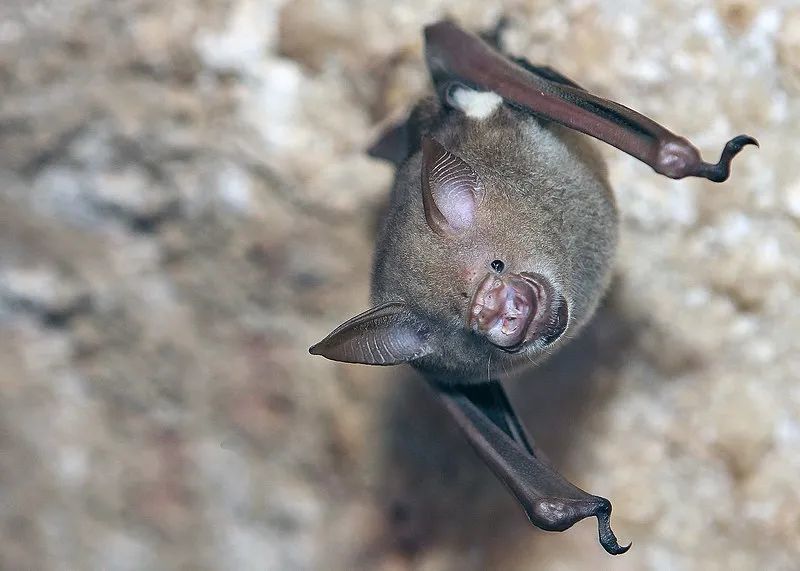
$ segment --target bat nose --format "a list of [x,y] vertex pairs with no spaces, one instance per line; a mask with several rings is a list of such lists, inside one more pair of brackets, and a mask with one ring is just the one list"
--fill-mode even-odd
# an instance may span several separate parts
[[531,321],[536,313],[538,300],[533,286],[521,277],[513,274],[502,275],[488,274],[481,283],[472,299],[469,315],[469,325],[471,329],[485,336],[490,342],[507,351],[518,351],[524,341]]

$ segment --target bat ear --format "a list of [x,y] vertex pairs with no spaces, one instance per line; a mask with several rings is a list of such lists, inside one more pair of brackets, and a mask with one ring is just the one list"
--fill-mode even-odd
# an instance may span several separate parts
[[422,184],[423,202],[426,220],[430,228],[436,233],[442,236],[449,236],[463,232],[474,224],[476,206],[482,187],[476,172],[463,159],[448,151],[435,139],[427,136],[422,139]]
[[320,355],[335,361],[376,365],[394,365],[414,360],[431,352],[426,332],[419,321],[412,314],[404,302],[390,302],[368,310],[345,322],[321,341],[309,349],[310,354]]

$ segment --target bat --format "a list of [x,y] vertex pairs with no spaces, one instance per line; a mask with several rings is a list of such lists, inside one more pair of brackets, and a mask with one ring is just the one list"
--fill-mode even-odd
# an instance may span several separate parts
[[621,546],[610,526],[611,502],[586,492],[563,478],[527,434],[501,386],[499,372],[530,369],[564,345],[589,320],[609,284],[618,233],[617,211],[602,158],[585,134],[612,145],[650,165],[657,173],[673,178],[696,176],[720,183],[729,177],[731,160],[746,145],[759,143],[747,134],[730,139],[716,164],[705,163],[693,144],[633,110],[590,93],[555,70],[502,54],[497,43],[500,28],[482,38],[445,19],[425,28],[425,55],[434,91],[416,104],[407,119],[393,126],[370,148],[370,155],[396,164],[396,177],[376,243],[371,292],[373,307],[342,324],[308,351],[341,362],[381,365],[412,364],[433,388],[474,449],[520,503],[531,523],[542,530],[563,531],[585,518],[597,517],[599,541],[609,554],[624,554],[631,546]]

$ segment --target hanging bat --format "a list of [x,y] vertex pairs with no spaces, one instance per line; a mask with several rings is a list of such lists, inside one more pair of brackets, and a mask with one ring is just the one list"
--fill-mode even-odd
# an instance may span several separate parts
[[674,178],[697,176],[720,182],[729,176],[731,159],[746,145],[758,143],[745,134],[728,141],[717,164],[705,163],[690,142],[629,108],[591,94],[556,71],[503,55],[489,43],[446,20],[425,28],[425,55],[435,91],[416,105],[407,120],[390,129],[371,149],[371,155],[391,161],[398,167],[390,201],[377,240],[372,283],[373,308],[345,322],[309,351],[342,362],[382,365],[409,363],[431,384],[474,448],[520,503],[533,525],[548,531],[563,531],[584,518],[597,517],[600,543],[611,554],[623,554],[630,546],[620,546],[610,526],[611,502],[585,492],[561,476],[525,432],[498,380],[497,370],[522,370],[536,365],[571,338],[591,317],[609,282],[617,238],[617,214],[604,163],[590,141],[575,131],[600,139],[640,159],[661,174]]

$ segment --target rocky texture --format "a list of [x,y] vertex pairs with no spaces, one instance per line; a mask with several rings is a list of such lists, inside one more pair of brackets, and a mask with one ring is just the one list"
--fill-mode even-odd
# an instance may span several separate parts
[[0,569],[424,569],[571,569],[612,564],[596,543],[592,521],[563,534],[538,533],[475,456],[412,372],[337,365],[307,356],[306,347],[366,304],[372,233],[392,172],[361,153],[381,122],[404,109],[425,88],[420,29],[447,12],[472,28],[490,26],[502,12],[512,19],[504,40],[511,50],[556,67],[591,88],[654,116],[714,156],[729,137],[744,131],[760,138],[762,149],[744,151],[726,185],[661,179],[635,160],[604,148],[623,215],[623,238],[614,290],[591,328],[541,372],[511,385],[512,398],[545,447],[574,481],[613,500],[615,530],[635,547],[613,563],[619,569],[792,569],[800,557],[800,352],[799,348],[800,229],[800,13],[792,0],[452,2],[303,0],[73,0],[3,1],[0,16]]

